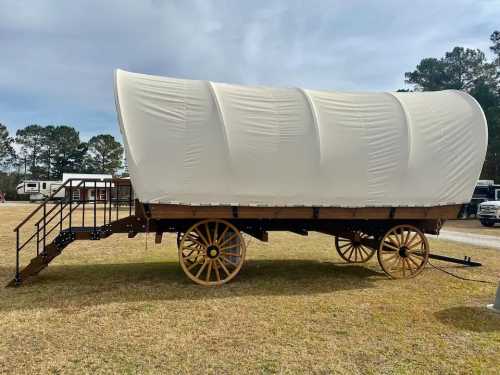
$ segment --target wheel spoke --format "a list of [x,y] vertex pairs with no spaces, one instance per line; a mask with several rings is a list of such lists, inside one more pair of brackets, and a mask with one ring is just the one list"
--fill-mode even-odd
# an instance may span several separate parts
[[400,246],[403,246],[404,244],[404,232],[403,228],[400,228]]
[[204,247],[208,246],[200,242],[199,241],[188,237],[187,239],[201,247]]
[[237,253],[231,253],[221,252],[221,255],[232,257],[241,257],[241,254]]
[[404,242],[403,241],[403,246],[404,246],[408,247],[408,241],[411,234],[411,231],[407,230],[406,232],[406,236]]
[[341,252],[342,256],[345,257],[346,257],[346,255],[352,248],[353,247],[352,244],[348,244],[351,245],[343,252]]
[[[419,266],[421,265],[414,261],[416,260],[412,258],[415,256],[418,256],[414,254],[408,254],[408,259],[410,259],[417,267],[421,267]],[[417,258],[416,258],[421,264],[421,259]]]
[[215,244],[217,244],[218,236],[218,226],[219,222],[217,220],[215,223],[214,233],[213,240],[214,245]]
[[238,267],[238,265],[229,260],[227,257],[223,256],[221,256],[222,259],[228,263],[235,267]]
[[350,241],[342,245],[339,245],[340,250],[341,249],[352,244],[351,243]]
[[420,250],[419,245],[422,245],[423,244],[423,240],[421,240],[419,241],[410,247],[409,248],[410,251],[416,251],[413,249]]
[[419,233],[417,232],[416,231],[412,238],[407,245],[408,248],[411,248],[414,241],[419,238]]
[[193,245],[184,245],[182,248],[182,250],[187,250],[200,251],[204,251],[206,248],[204,246],[202,247],[197,244]]
[[[198,250],[194,249],[190,251],[189,254],[185,255],[187,254],[182,253],[183,258],[186,259],[190,259],[194,252]],[[195,254],[195,257],[199,256],[199,252]]]
[[238,248],[240,246],[239,242],[238,244],[230,245],[222,247],[219,247],[220,252],[221,251],[233,248]]
[[399,254],[397,253],[392,253],[390,256],[385,259],[385,262],[389,263],[394,260],[396,260],[399,256]]
[[218,258],[217,259],[217,260],[224,271],[229,277],[230,273],[229,271],[222,261]]
[[207,282],[211,281],[210,280],[212,268],[212,261],[210,260],[208,264],[208,269],[206,279]]
[[219,269],[216,263],[215,264],[214,262],[213,267],[215,271],[217,281],[220,282],[221,280],[220,276]]
[[197,265],[198,265],[200,264],[196,261],[195,261],[188,267],[186,268],[190,271],[192,269]]
[[221,243],[218,245],[221,247],[225,245],[227,243],[231,241],[238,236],[238,233],[234,233],[232,236],[225,240]]
[[206,247],[207,245],[207,248],[210,244],[205,237],[201,232],[201,231],[198,230],[198,228],[194,228],[194,231],[198,234],[205,244]]
[[227,225],[219,237],[217,238],[216,243],[218,246],[219,244],[220,240],[223,239],[225,235],[230,228]]
[[401,261],[401,258],[398,254],[398,257],[396,259],[389,268],[392,270],[393,270],[399,267],[399,265]]
[[413,268],[412,268],[410,263],[408,259],[408,258],[403,259],[405,260],[405,264],[406,263],[411,274],[415,273],[414,272]]
[[399,247],[393,246],[393,245],[386,242],[383,242],[383,247],[386,247],[392,249],[392,251],[384,250],[383,251],[383,252],[387,252],[391,253],[395,251],[399,251]]
[[196,278],[200,278],[199,277],[209,262],[208,258],[207,260],[206,258],[205,260],[201,267],[198,271],[196,275]]
[[349,257],[348,257],[351,262],[354,255],[355,255],[355,251],[356,251],[355,247],[353,246],[350,252]]
[[363,253],[368,257],[370,256],[370,252],[367,250],[366,249],[364,246],[361,246],[360,248]]
[[[401,246],[399,238],[397,231],[394,231],[391,236],[388,237],[389,241],[393,243],[398,247],[400,247]],[[392,235],[394,238],[393,240],[391,237]],[[395,242],[394,240],[395,238]]]
[[214,243],[212,241],[212,237],[210,231],[208,221],[206,224],[205,222],[205,227],[209,244],[210,244]]

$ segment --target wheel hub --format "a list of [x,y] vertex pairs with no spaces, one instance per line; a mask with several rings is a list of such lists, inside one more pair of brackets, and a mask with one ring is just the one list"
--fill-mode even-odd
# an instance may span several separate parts
[[402,246],[399,250],[399,256],[402,257],[408,257],[408,253],[409,249],[405,246]]
[[214,245],[211,245],[207,247],[207,255],[210,259],[214,259],[218,257],[220,253],[220,251],[218,247]]

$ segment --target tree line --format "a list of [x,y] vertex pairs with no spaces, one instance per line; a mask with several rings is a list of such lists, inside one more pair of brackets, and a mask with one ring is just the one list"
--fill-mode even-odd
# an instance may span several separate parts
[[30,125],[18,130],[14,136],[10,136],[6,126],[0,123],[0,191],[6,191],[8,196],[12,199],[16,184],[22,179],[47,180],[61,180],[63,173],[73,172],[78,173],[99,173],[115,175],[120,172],[123,166],[123,146],[110,134],[101,134],[94,136],[87,142],[82,141],[78,132],[74,127],[66,125]]
[[482,50],[460,47],[456,47],[439,58],[430,57],[422,59],[414,71],[405,73],[406,82],[414,86],[415,90],[426,91],[432,91],[450,89],[462,90],[474,97],[481,106],[487,118],[489,138],[486,158],[481,175],[481,179],[491,179],[500,182],[500,31],[494,31],[489,38],[491,43],[490,50],[494,57],[490,61]]

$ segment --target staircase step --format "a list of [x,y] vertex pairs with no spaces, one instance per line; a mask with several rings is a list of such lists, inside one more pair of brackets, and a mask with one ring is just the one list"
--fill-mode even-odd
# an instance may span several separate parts
[[76,233],[92,233],[95,231],[100,231],[102,227],[98,226],[94,228],[93,226],[87,226],[85,227],[75,227],[67,228],[61,231],[61,233],[67,233],[71,232]]
[[[59,249],[54,243],[50,243],[52,244],[47,245],[44,252],[41,253],[32,259],[28,265],[20,271],[19,276],[21,282],[23,282],[27,279],[37,274],[45,268],[46,268],[51,261],[61,253],[62,249]],[[17,286],[18,283],[15,278],[6,285],[9,287]]]

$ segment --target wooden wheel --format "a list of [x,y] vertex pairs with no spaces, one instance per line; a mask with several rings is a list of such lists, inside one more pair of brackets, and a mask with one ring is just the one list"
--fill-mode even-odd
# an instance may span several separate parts
[[190,227],[182,237],[179,247],[179,257],[181,266],[183,270],[189,278],[200,285],[211,286],[221,285],[229,281],[237,275],[243,264],[246,251],[245,243],[239,230],[233,225],[226,221],[217,219],[215,220],[204,220],[197,223]]
[[427,239],[423,233],[416,227],[409,225],[398,225],[388,231],[383,238],[380,244],[377,255],[379,263],[386,274],[393,278],[410,278],[416,276],[423,270],[428,260],[429,254],[429,247]]
[[338,236],[335,237],[335,246],[338,253],[342,259],[349,263],[363,263],[369,260],[375,254],[376,250],[366,245],[362,244],[362,240],[370,237],[369,235],[360,231],[353,231],[353,238],[346,238]]

